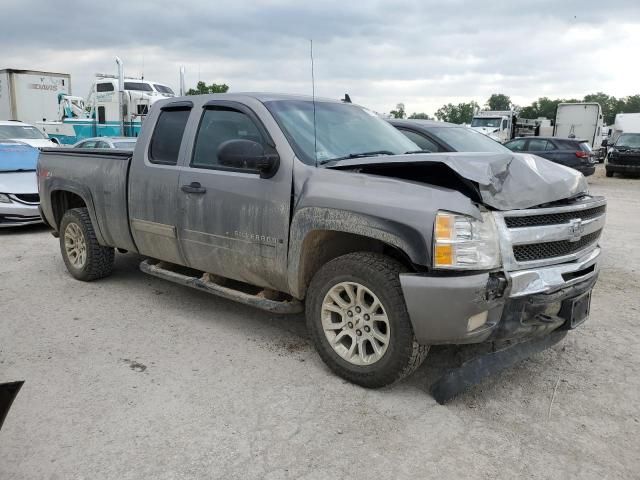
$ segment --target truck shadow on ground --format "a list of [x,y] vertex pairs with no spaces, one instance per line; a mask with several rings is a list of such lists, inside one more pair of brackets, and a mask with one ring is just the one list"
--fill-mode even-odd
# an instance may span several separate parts
[[[316,358],[316,353],[306,327],[304,314],[284,315],[272,314],[240,303],[147,275],[140,271],[139,265],[146,257],[135,254],[117,254],[116,258],[114,274],[102,282],[131,282],[139,285],[143,282],[147,284],[149,299],[168,315],[177,310],[182,314],[186,312],[193,321],[210,323],[214,322],[220,328],[229,328],[246,330],[247,340],[255,342],[257,348],[265,349],[279,356],[289,356],[301,361]],[[426,362],[405,382],[426,392],[431,384],[450,369],[460,366],[469,356],[470,346],[433,346],[430,350]],[[318,358],[316,365],[326,368]],[[308,368],[316,368],[310,364]]]

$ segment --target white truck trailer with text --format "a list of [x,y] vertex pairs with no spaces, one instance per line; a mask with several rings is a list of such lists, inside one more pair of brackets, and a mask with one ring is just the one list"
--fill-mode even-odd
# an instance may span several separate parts
[[69,74],[28,70],[4,69],[0,71],[0,120],[17,120],[34,125],[38,122],[57,119],[58,115],[59,95],[71,95],[71,78]]

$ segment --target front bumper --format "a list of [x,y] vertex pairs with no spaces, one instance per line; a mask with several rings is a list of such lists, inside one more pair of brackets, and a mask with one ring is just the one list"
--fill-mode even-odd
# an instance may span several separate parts
[[609,162],[605,166],[606,171],[610,172],[627,173],[631,173],[636,174],[640,173],[640,164],[614,164]]
[[[577,297],[591,290],[597,279],[599,269],[598,260],[601,250],[597,248],[579,260],[554,266],[496,274],[485,273],[468,275],[444,276],[417,274],[401,274],[400,279],[408,311],[417,340],[422,344],[461,344],[527,338],[546,334],[562,326],[568,320],[561,311],[563,302]],[[477,321],[469,319],[483,318],[486,311],[486,321],[477,327]]]
[[581,165],[572,167],[580,172],[586,177],[594,174],[596,169],[596,165],[594,164],[587,164],[585,165]]
[[42,219],[39,212],[37,204],[30,204],[13,202],[11,203],[0,203],[0,228],[7,227],[12,227],[28,225],[42,223]]

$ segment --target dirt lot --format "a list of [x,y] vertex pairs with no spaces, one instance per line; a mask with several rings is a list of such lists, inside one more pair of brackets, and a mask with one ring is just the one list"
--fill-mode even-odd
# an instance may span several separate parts
[[557,346],[476,387],[446,406],[439,406],[427,393],[428,386],[457,355],[455,348],[434,348],[424,366],[409,380],[388,390],[368,391],[342,381],[327,370],[309,344],[302,317],[274,316],[139,273],[135,255],[118,255],[115,275],[101,282],[80,283],[66,273],[56,241],[44,228],[0,232],[0,381],[26,380],[0,434],[0,479],[59,479],[294,478],[317,479],[340,478],[639,478],[640,461],[640,179],[604,178],[601,171],[591,179],[592,192],[608,196],[609,208],[601,275],[594,294],[591,319]]

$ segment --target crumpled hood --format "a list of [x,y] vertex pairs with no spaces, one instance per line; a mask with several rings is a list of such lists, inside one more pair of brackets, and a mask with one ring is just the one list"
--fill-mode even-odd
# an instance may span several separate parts
[[326,167],[336,169],[351,169],[366,168],[367,173],[383,174],[385,167],[414,165],[418,168],[436,163],[444,164],[461,177],[476,184],[483,202],[488,206],[501,210],[524,209],[561,200],[575,197],[588,192],[588,184],[583,175],[575,170],[552,162],[534,155],[509,153],[468,153],[457,152],[451,153],[382,156],[340,161]]

